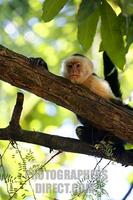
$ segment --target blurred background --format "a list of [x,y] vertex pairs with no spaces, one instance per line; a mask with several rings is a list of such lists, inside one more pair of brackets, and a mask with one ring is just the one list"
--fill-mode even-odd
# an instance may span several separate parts
[[[50,71],[55,74],[60,75],[60,62],[66,57],[76,52],[85,53],[94,62],[96,73],[103,77],[102,60],[102,53],[100,53],[98,48],[101,40],[99,30],[98,30],[91,48],[86,53],[82,48],[77,39],[77,27],[75,14],[79,6],[80,0],[72,0],[62,9],[58,16],[48,23],[44,23],[41,18],[42,14],[42,0],[20,0],[0,0],[0,44],[27,57],[41,57],[48,63]],[[74,114],[66,109],[58,106],[51,102],[46,101],[30,93],[10,85],[10,84],[0,81],[0,127],[3,128],[8,126],[16,99],[16,95],[18,91],[24,93],[25,98],[21,121],[21,125],[23,129],[44,132],[46,133],[69,137],[76,138],[75,129],[78,123]],[[24,174],[23,163],[18,150],[9,145],[9,141],[0,141],[0,152],[2,159],[0,167],[0,199],[3,200],[9,199],[9,191],[7,191],[7,184],[8,184],[8,189],[14,191],[14,188],[20,186],[22,182],[22,176],[20,182],[12,186],[8,183],[5,183],[3,178],[3,174],[11,175],[11,178]],[[133,178],[133,169],[130,167],[125,167],[115,163],[111,163],[106,169],[107,178],[106,191],[108,192],[108,196],[102,196],[102,200],[106,199],[117,200],[122,199],[128,190],[129,184]],[[46,167],[46,170],[59,170],[71,169],[80,170],[92,170],[95,166],[98,160],[94,157],[83,155],[68,153],[64,152],[53,159]],[[28,166],[38,165],[46,160],[51,156],[53,152],[50,154],[49,149],[40,146],[23,143],[18,143],[19,149],[27,163]],[[122,73],[120,73],[120,81],[123,94],[123,99],[127,100],[133,89],[133,45],[131,45],[127,55],[126,70]],[[53,192],[46,193],[41,190],[38,194],[35,188],[35,197],[34,198],[30,187],[29,191],[19,191],[17,196],[13,199],[24,199],[28,200],[37,199],[71,199],[71,193],[63,192],[65,193]],[[101,163],[101,168],[107,164],[108,160],[103,160]],[[128,199],[129,200],[133,200],[133,192]],[[29,184],[24,187],[29,189]],[[76,199],[83,199],[80,197],[76,197]],[[29,158],[29,157],[32,157],[32,163]],[[32,179],[33,186],[35,183]]]

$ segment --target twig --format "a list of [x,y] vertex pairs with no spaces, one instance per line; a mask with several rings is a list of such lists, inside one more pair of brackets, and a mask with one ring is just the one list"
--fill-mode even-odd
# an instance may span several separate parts
[[25,172],[27,177],[28,177],[29,180],[28,181],[31,188],[34,200],[36,200],[36,198],[34,190],[31,183],[30,178],[28,174],[27,170],[23,157],[19,148],[17,142],[15,142],[16,148],[18,151],[20,157],[22,161],[25,168]]
[[59,151],[57,153],[53,155],[50,159],[43,164],[30,176],[29,176],[27,180],[25,180],[25,181],[14,193],[10,198],[9,200],[11,200],[22,187],[23,189],[23,187],[27,181],[28,181],[38,173],[38,171],[42,170],[53,158],[63,152]]
[[3,157],[6,152],[8,149],[10,145],[10,143],[9,143],[4,151],[2,155],[0,155],[0,157],[1,165],[0,165],[2,169],[3,173],[3,176],[5,181],[7,192],[10,198],[11,196],[8,185],[6,178],[6,174],[3,163]]

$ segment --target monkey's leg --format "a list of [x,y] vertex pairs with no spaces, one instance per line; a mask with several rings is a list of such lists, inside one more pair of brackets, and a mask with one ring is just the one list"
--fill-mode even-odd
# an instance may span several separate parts
[[108,82],[112,90],[112,91],[116,97],[121,98],[122,95],[120,90],[120,86],[118,78],[118,73],[117,69],[109,57],[105,51],[104,51],[103,55],[104,71],[105,80]]
[[125,141],[124,141],[119,138],[115,136],[111,133],[108,131],[97,128],[93,125],[87,120],[79,116],[77,116],[79,120],[83,125],[84,126],[78,126],[76,129],[76,133],[78,137],[81,141],[85,142],[91,145],[94,145],[98,147],[98,149],[106,149],[106,151],[105,153],[111,152],[111,156],[115,154],[119,154],[125,150],[124,147]]

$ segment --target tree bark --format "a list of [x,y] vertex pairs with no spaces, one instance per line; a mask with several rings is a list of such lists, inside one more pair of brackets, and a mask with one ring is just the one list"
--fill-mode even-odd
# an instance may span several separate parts
[[20,128],[16,128],[16,126],[12,127],[9,126],[9,127],[2,129],[0,129],[0,139],[2,140],[17,141],[35,144],[40,145],[46,147],[50,149],[50,151],[54,149],[54,150],[58,150],[68,152],[77,153],[95,156],[101,158],[109,159],[110,160],[115,161],[122,164],[123,165],[127,166],[129,165],[133,166],[133,152],[127,151],[125,151],[118,155],[117,154],[110,157],[107,156],[106,153],[103,152],[97,149],[93,146],[79,140],[71,138],[56,136],[58,135],[51,135],[39,132],[34,131],[30,131],[24,130]]

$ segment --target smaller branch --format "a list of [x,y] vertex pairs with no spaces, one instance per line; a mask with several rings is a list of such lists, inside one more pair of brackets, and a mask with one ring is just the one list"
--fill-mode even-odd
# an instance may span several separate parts
[[107,157],[107,155],[103,152],[98,150],[93,146],[79,140],[71,138],[62,137],[55,135],[51,135],[39,132],[23,130],[21,129],[17,129],[12,130],[8,128],[3,128],[5,129],[0,129],[0,139],[5,140],[9,140],[11,139],[16,141],[25,142],[33,144],[35,144],[50,148],[51,149],[59,150],[67,152],[77,153],[89,155],[112,160],[127,166],[128,165],[132,165],[133,167],[133,152],[127,151],[122,152],[120,155],[116,155],[112,158]]
[[128,191],[125,196],[124,196],[122,200],[126,200],[132,191],[133,189],[133,185],[132,182]]
[[23,107],[24,95],[21,93],[17,93],[17,97],[16,104],[14,108],[12,116],[9,127],[15,127],[13,126],[17,127],[20,127],[19,123],[21,115],[21,114]]

